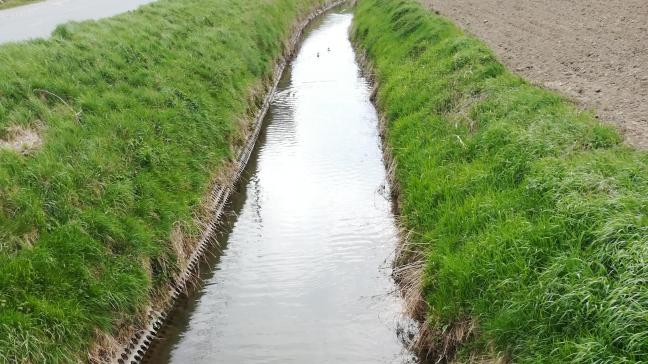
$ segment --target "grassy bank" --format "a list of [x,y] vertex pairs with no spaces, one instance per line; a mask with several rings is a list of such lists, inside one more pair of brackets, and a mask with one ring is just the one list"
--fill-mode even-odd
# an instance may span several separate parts
[[517,362],[648,362],[648,154],[621,145],[619,134],[555,93],[531,85],[507,71],[481,42],[462,33],[457,27],[411,0],[360,0],[352,36],[373,64],[379,88],[377,96],[378,106],[387,119],[386,142],[397,165],[396,172],[403,225],[412,232],[411,241],[424,255],[423,294],[429,306],[427,318],[431,331],[441,335],[436,344],[443,345],[443,337],[462,325],[467,331],[474,325],[473,335],[459,348],[459,358],[492,350]]
[[0,362],[87,362],[87,352],[98,337],[117,334],[118,329],[133,322],[178,272],[200,230],[197,221],[210,185],[232,156],[232,147],[242,143],[252,115],[265,93],[272,70],[299,14],[309,12],[320,0],[182,0],[162,0],[132,13],[98,21],[59,26],[52,39],[0,46],[0,248]]
[[0,0],[0,10],[27,4],[35,2],[42,1],[43,0]]

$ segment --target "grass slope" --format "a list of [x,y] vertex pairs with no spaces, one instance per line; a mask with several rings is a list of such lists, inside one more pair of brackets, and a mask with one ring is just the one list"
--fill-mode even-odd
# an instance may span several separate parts
[[511,356],[514,362],[538,362],[630,363],[648,361],[648,154],[620,145],[620,135],[555,93],[533,86],[506,70],[480,41],[464,34],[456,26],[409,0],[360,0],[353,33],[356,42],[366,50],[377,74],[379,107],[388,120],[386,140],[396,162],[403,222],[425,252],[424,294],[429,305],[429,323],[439,332],[467,318],[478,321],[479,334],[460,350],[460,357],[486,350],[490,345]]
[[24,5],[35,2],[42,1],[44,0],[0,0],[0,10],[18,6]]
[[83,361],[97,332],[113,333],[149,304],[157,289],[169,281],[178,268],[178,251],[173,249],[170,237],[177,226],[189,235],[198,233],[193,219],[215,173],[231,156],[231,146],[242,142],[244,131],[271,75],[273,62],[280,56],[295,19],[313,7],[320,0],[163,0],[134,12],[99,21],[59,26],[52,39],[0,46],[0,138],[8,139],[16,128],[39,132],[43,146],[27,155],[0,148],[0,362],[58,362]]

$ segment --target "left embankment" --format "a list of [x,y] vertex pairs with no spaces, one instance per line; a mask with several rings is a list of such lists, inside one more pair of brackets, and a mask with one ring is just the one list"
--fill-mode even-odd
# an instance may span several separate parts
[[277,65],[284,59],[297,24],[325,0],[254,0],[248,1],[164,0],[110,19],[59,26],[51,39],[0,46],[0,177],[0,362],[77,362],[110,360],[134,331],[148,324],[150,311],[169,301],[170,287],[183,276],[214,210],[214,195],[220,185],[227,185],[237,166],[237,155],[254,133],[254,120],[274,82]]
[[0,1],[0,10],[19,6],[28,4],[34,2],[41,1],[39,0],[2,0],[4,1]]

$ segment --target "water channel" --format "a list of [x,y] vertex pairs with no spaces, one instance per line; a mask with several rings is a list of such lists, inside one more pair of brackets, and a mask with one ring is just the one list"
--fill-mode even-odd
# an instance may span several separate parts
[[282,77],[257,145],[230,205],[231,210],[218,239],[220,244],[212,258],[201,267],[202,284],[178,304],[145,361],[151,363],[411,363],[416,361],[404,347],[397,333],[409,324],[402,314],[402,303],[390,274],[397,235],[379,137],[376,111],[370,100],[370,85],[358,65],[348,35],[353,15],[343,7],[317,18],[307,30],[299,52]]

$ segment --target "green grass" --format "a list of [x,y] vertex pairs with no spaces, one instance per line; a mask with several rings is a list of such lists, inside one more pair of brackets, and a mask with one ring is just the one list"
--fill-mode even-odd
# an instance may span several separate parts
[[0,10],[14,7],[36,2],[42,1],[44,0],[0,0]]
[[412,0],[360,0],[352,37],[365,50],[374,66],[379,87],[378,104],[388,121],[386,141],[397,163],[396,178],[400,186],[401,212],[404,226],[414,232],[414,243],[420,244],[425,254],[424,295],[431,308],[428,313],[431,324],[439,331],[466,317],[478,321],[479,333],[458,352],[461,359],[474,352],[486,352],[489,344],[521,363],[577,362],[588,363],[623,363],[648,362],[648,153],[621,146],[619,134],[555,93],[533,86],[505,69],[486,46]]
[[274,61],[280,56],[297,16],[310,10],[320,0],[162,0],[134,12],[99,21],[61,25],[50,39],[0,46],[0,138],[7,138],[8,131],[17,126],[40,131],[43,147],[26,155],[0,148],[0,362],[84,362],[97,330],[113,334],[149,304],[152,297],[179,269],[170,238],[173,226],[183,226],[187,234],[197,234],[194,217],[209,188],[210,181],[233,153],[231,146],[239,144],[270,78]]

